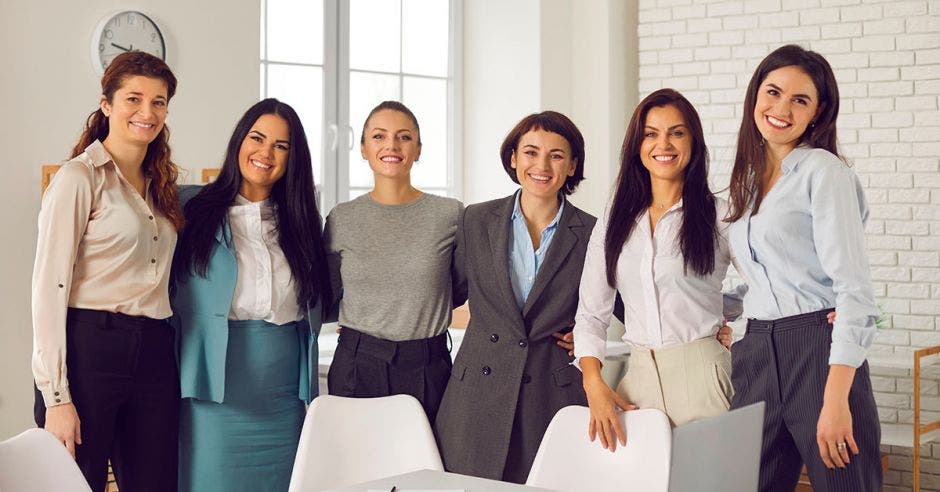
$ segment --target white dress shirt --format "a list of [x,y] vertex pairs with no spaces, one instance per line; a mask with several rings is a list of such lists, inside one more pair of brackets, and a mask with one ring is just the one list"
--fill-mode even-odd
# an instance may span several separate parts
[[33,375],[47,407],[71,402],[66,365],[66,327],[67,307],[91,309],[164,320],[172,315],[168,294],[169,271],[177,235],[172,223],[155,208],[150,190],[150,179],[146,180],[147,197],[142,197],[126,180],[100,141],[96,140],[80,154],[63,165],[56,173],[44,195],[39,215],[37,249],[32,279]]
[[679,234],[683,216],[682,200],[663,213],[652,235],[648,210],[642,214],[624,245],[616,267],[616,289],[608,285],[606,277],[605,241],[609,209],[605,211],[594,227],[588,246],[579,291],[579,301],[574,330],[576,359],[587,356],[604,360],[607,334],[617,291],[621,294],[625,306],[624,321],[626,329],[622,340],[632,345],[653,349],[685,343],[715,335],[722,324],[723,312],[722,283],[731,260],[727,236],[727,225],[721,221],[727,211],[727,202],[716,197],[716,218],[719,234],[715,252],[715,267],[712,273],[703,277],[690,272],[686,275],[679,240]]
[[228,217],[233,240],[237,267],[237,278],[232,304],[228,316],[229,320],[263,320],[276,325],[281,325],[302,319],[303,313],[297,303],[295,286],[289,264],[279,245],[275,205],[269,199],[259,202],[252,202],[237,194],[234,205],[229,208]]

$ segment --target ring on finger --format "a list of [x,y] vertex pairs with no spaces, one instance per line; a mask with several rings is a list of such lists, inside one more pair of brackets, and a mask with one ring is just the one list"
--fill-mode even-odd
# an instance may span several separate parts
[[840,442],[836,444],[837,449],[840,451],[845,451],[847,447],[847,446],[846,442]]

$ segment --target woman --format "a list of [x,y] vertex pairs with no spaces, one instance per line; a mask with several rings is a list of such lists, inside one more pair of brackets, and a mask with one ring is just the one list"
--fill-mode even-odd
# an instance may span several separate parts
[[[733,409],[763,400],[766,404],[760,476],[760,490],[792,490],[798,479],[801,463],[805,463],[815,490],[878,491],[883,477],[879,454],[880,426],[864,354],[874,338],[877,313],[865,250],[863,224],[869,210],[858,179],[837,153],[836,120],[839,110],[839,93],[832,69],[820,54],[790,44],[771,53],[758,66],[748,86],[730,188],[730,243],[750,286],[745,298],[745,314],[749,318],[746,337],[733,345]],[[835,308],[839,313],[833,327],[827,326],[826,314]]]
[[169,271],[177,233],[184,223],[176,192],[177,169],[171,160],[165,123],[168,103],[175,93],[177,79],[162,60],[140,51],[116,56],[103,75],[98,109],[90,115],[70,160],[61,167],[45,193],[39,217],[39,231],[32,285],[32,315],[34,334],[32,365],[36,386],[35,418],[37,425],[51,432],[71,452],[93,491],[105,489],[108,463],[110,459],[121,491],[176,490],[178,408],[179,386],[174,355],[174,333],[165,320],[172,314],[168,294]]
[[188,226],[182,232],[174,266],[174,323],[179,331],[182,392],[180,455],[180,488],[184,490],[287,490],[304,417],[305,403],[317,396],[317,338],[321,322],[321,307],[330,304],[330,290],[309,150],[300,119],[291,107],[275,99],[266,99],[252,106],[237,123],[217,180],[204,187],[189,187],[180,191]]
[[[731,261],[725,227],[721,223],[727,204],[712,195],[707,182],[708,154],[698,113],[685,97],[671,89],[661,89],[647,96],[634,111],[623,143],[618,184],[610,207],[595,227],[589,243],[580,288],[580,298],[574,331],[577,357],[583,373],[584,388],[591,411],[589,438],[599,435],[603,447],[613,450],[627,441],[615,409],[656,408],[666,413],[673,426],[728,411],[732,392],[730,381],[730,353],[715,337],[723,322],[722,282]],[[604,355],[607,329],[618,289],[624,298],[626,330],[622,339],[632,346],[629,369],[615,392],[601,379],[600,368]]]
[[462,205],[457,200],[424,193],[412,186],[410,173],[421,152],[420,130],[415,115],[400,102],[386,101],[375,107],[365,120],[361,141],[361,156],[368,162],[374,177],[374,187],[370,192],[333,208],[326,221],[326,241],[335,292],[343,291],[339,307],[340,336],[328,376],[329,394],[351,397],[376,397],[407,393],[419,400],[433,423],[451,370],[446,330],[450,324],[452,307],[463,303],[465,294],[451,292],[454,238]]
[[455,260],[469,287],[471,317],[435,424],[444,463],[448,471],[519,483],[525,482],[543,435],[554,414],[564,406],[585,404],[578,369],[570,365],[571,358],[561,340],[561,330],[572,325],[578,300],[577,283],[580,277],[586,245],[595,218],[565,200],[584,178],[584,139],[574,123],[561,113],[548,111],[524,117],[508,134],[499,150],[505,172],[521,188],[508,197],[467,207],[459,228]]

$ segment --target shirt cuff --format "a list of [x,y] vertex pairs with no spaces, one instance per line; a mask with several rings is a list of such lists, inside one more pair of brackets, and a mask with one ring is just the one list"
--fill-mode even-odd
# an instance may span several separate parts
[[46,408],[71,403],[71,395],[68,387],[65,386],[57,389],[51,389],[42,391],[42,394]]
[[575,340],[575,359],[572,364],[581,371],[580,361],[582,357],[595,357],[603,364],[605,359],[606,349],[606,340],[591,336],[580,340]]
[[866,358],[866,348],[849,342],[832,342],[829,360],[829,365],[844,365],[856,368],[862,365]]

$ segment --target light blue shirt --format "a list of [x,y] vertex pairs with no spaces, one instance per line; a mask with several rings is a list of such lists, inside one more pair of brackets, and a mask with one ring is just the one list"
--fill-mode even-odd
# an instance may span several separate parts
[[745,315],[750,318],[773,319],[835,308],[838,314],[833,328],[829,363],[858,367],[863,363],[875,334],[875,323],[879,314],[874,298],[864,240],[864,223],[868,217],[868,205],[856,174],[834,155],[822,149],[797,147],[782,162],[782,175],[764,198],[757,215],[751,215],[749,208],[741,218],[730,226],[730,246],[749,287],[744,299]]
[[521,190],[516,192],[514,207],[511,218],[511,241],[509,255],[510,277],[511,282],[518,306],[522,309],[530,292],[539,269],[544,260],[556,230],[565,205],[565,199],[561,200],[558,212],[552,221],[541,233],[540,245],[537,251],[533,245],[528,230],[527,223],[522,213],[520,205]]

